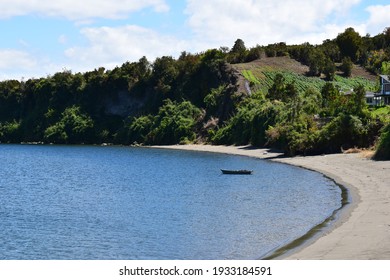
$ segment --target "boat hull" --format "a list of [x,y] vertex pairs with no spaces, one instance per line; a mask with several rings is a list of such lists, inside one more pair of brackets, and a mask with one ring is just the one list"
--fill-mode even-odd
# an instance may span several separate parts
[[254,172],[251,170],[231,170],[221,169],[221,170],[223,174],[234,175],[250,175]]

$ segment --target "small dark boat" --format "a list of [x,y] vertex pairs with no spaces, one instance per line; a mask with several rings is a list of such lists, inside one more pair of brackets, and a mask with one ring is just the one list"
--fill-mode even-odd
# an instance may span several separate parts
[[221,169],[222,173],[224,174],[228,174],[235,175],[233,174],[240,175],[251,175],[253,171],[251,170],[229,170]]

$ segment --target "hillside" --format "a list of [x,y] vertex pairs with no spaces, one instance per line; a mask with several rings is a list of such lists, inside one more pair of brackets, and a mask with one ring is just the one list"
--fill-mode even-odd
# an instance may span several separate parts
[[[275,148],[291,155],[333,153],[355,147],[365,148],[374,146],[382,133],[380,151],[386,151],[389,142],[381,129],[389,123],[390,107],[368,108],[365,96],[366,91],[377,91],[379,80],[361,67],[375,73],[390,73],[390,41],[383,34],[367,41],[367,48],[355,53],[350,53],[342,41],[332,40],[318,46],[307,44],[288,46],[282,43],[246,49],[243,41],[238,40],[230,51],[224,48],[212,49],[196,54],[183,52],[178,59],[168,56],[157,58],[151,63],[144,56],[137,62],[126,62],[110,71],[102,67],[85,73],[59,72],[44,78],[22,81],[12,80],[0,82],[0,143],[37,142],[63,144],[99,144],[103,143],[161,145],[184,143],[204,143],[238,145],[251,144],[255,146]],[[348,29],[345,34],[356,34]]]
[[[248,87],[245,83],[250,83],[252,90],[266,92],[272,86],[276,73],[281,73],[289,84],[294,81],[300,90],[305,90],[310,87],[320,90],[326,82],[323,76],[321,77],[308,77],[307,74],[309,70],[308,66],[304,65],[297,61],[286,56],[282,57],[266,57],[247,63],[234,64],[232,65],[239,77],[238,84],[239,91],[246,92]],[[354,65],[352,72],[352,76],[348,78],[343,77],[341,72],[336,72],[335,80],[332,83],[340,88],[341,91],[347,91],[361,84],[363,85],[367,91],[376,91],[378,79],[377,76],[373,75],[360,66]]]
[[[240,103],[237,113],[221,126],[219,130],[210,134],[212,143],[221,144],[236,144],[240,145],[250,143],[255,146],[265,147],[271,147],[283,150],[288,154],[312,154],[333,153],[354,147],[366,148],[374,145],[381,127],[387,122],[387,118],[375,116],[379,109],[368,109],[365,99],[365,92],[378,90],[378,78],[365,70],[360,66],[354,64],[349,78],[343,76],[341,71],[337,70],[333,81],[327,81],[323,74],[319,77],[308,76],[309,67],[287,56],[282,57],[268,57],[259,59],[246,63],[231,64],[237,78],[237,93],[251,96]],[[384,111],[389,112],[385,107]]]

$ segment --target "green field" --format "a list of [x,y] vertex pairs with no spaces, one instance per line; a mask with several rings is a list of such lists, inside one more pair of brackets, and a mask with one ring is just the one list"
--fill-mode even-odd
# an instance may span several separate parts
[[[318,77],[310,77],[305,75],[305,66],[296,61],[289,58],[283,57],[284,58],[261,59],[253,63],[244,63],[234,66],[241,73],[245,80],[249,81],[253,89],[265,92],[273,85],[275,76],[279,74],[283,75],[286,83],[294,83],[299,91],[304,91],[310,88],[321,90],[321,89],[327,81],[325,79]],[[334,81],[331,82],[341,90],[339,91],[349,91],[359,85],[363,85],[367,91],[377,91],[378,83],[373,76],[369,78],[357,76],[355,73],[350,79],[336,74]]]

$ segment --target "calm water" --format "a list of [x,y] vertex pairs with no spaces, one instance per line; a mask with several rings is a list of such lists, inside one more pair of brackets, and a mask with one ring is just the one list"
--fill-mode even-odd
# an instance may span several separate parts
[[[254,259],[275,248],[301,236],[316,224],[320,223],[341,205],[341,191],[334,183],[317,173],[285,165],[243,157],[193,152],[120,147],[0,145],[0,259]],[[243,169],[253,169],[255,173],[251,176],[221,175],[220,168]]]

